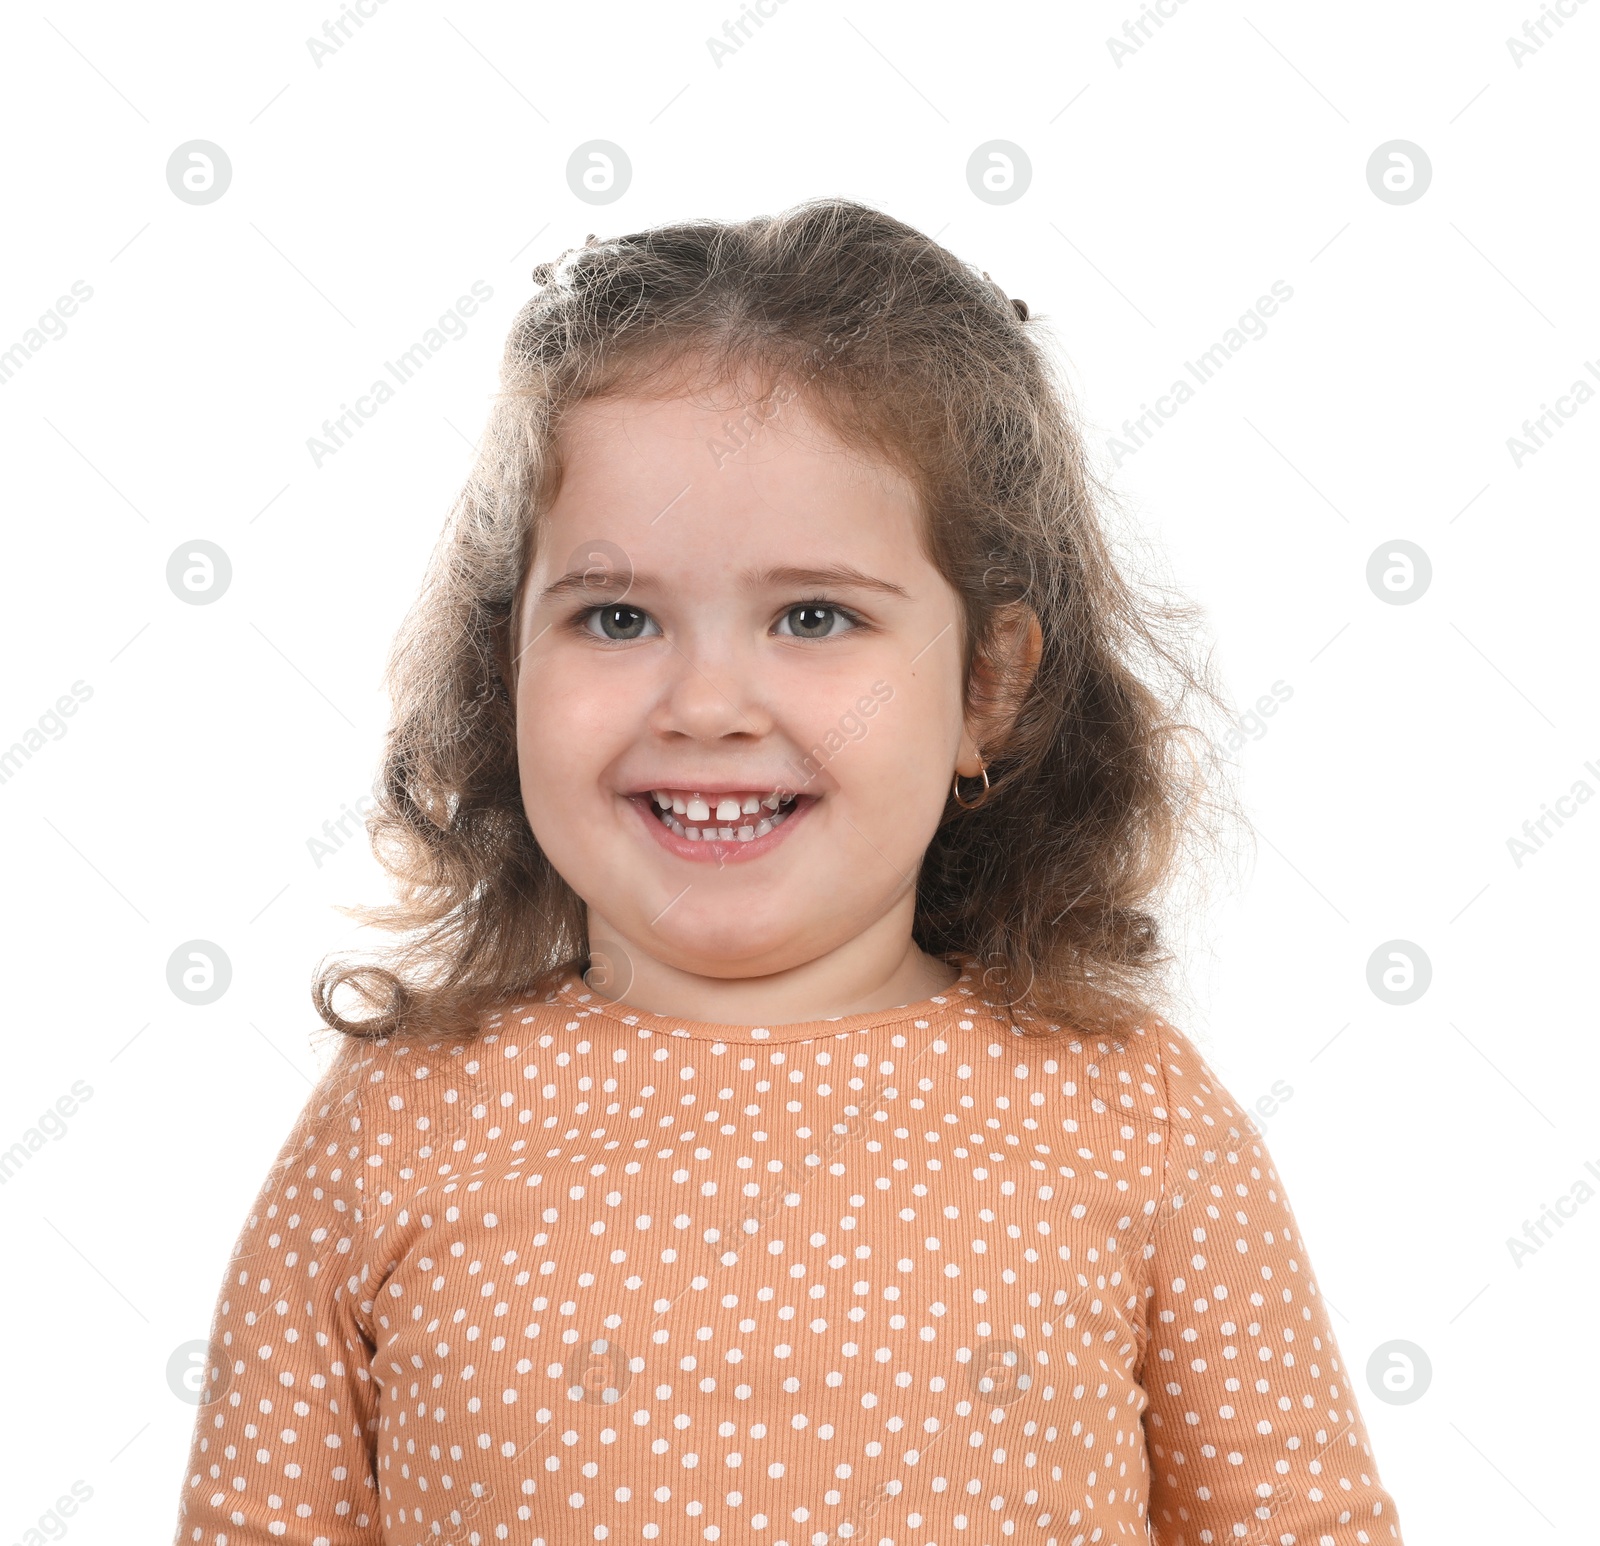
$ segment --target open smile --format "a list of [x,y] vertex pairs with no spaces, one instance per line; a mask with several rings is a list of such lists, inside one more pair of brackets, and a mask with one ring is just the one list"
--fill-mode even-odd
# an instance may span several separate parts
[[627,797],[663,847],[679,857],[695,861],[720,863],[758,858],[777,846],[817,799],[780,790],[731,790],[713,791],[683,788],[659,788]]

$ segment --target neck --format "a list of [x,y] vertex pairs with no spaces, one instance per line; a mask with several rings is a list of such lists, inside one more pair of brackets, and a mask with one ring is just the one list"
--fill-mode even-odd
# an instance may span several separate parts
[[591,908],[588,915],[591,968],[586,979],[593,991],[634,1009],[711,1024],[779,1025],[872,1012],[924,999],[952,987],[960,973],[916,946],[909,933],[914,896],[906,897],[907,904],[844,943],[792,964],[756,964],[751,970],[714,974],[655,955],[634,941],[625,939]]

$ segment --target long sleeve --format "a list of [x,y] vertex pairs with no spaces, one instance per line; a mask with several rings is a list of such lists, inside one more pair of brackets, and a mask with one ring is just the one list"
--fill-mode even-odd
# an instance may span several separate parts
[[183,1546],[373,1546],[383,1541],[372,1450],[377,1394],[370,1375],[371,1345],[361,1298],[372,1293],[362,1220],[365,1143],[361,1117],[364,1048],[347,1039],[304,1107],[254,1201],[226,1270],[209,1336],[207,1373],[186,1470],[175,1542]]
[[1381,1484],[1353,1388],[1287,1197],[1259,1131],[1184,1035],[1161,1025],[1162,1183],[1148,1252],[1148,1335],[1140,1377],[1148,1398],[1144,1421],[1151,1471],[1149,1518],[1156,1546],[1399,1546],[1401,1535],[1394,1501]]

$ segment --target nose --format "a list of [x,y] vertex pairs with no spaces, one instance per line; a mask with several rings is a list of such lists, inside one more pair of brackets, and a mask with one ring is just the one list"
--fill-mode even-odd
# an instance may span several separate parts
[[771,732],[774,722],[762,684],[760,663],[755,651],[701,635],[670,643],[662,688],[650,715],[649,728],[659,736],[683,736],[710,743],[732,737],[762,738]]

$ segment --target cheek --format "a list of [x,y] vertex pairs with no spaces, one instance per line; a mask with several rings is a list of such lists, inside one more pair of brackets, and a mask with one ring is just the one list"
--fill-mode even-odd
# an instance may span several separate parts
[[876,712],[868,716],[859,702],[852,705],[852,717],[866,728],[856,741],[848,742],[840,760],[840,782],[849,781],[848,768],[853,761],[870,789],[861,790],[874,805],[898,811],[918,824],[926,817],[935,821],[943,806],[943,792],[949,781],[948,768],[956,757],[961,727],[958,712],[947,693],[932,677],[879,678],[879,698],[863,695]]
[[593,682],[582,672],[548,670],[524,676],[519,686],[517,704],[517,744],[520,775],[524,790],[548,808],[573,803],[593,791],[597,776],[625,740],[629,710],[616,682]]

